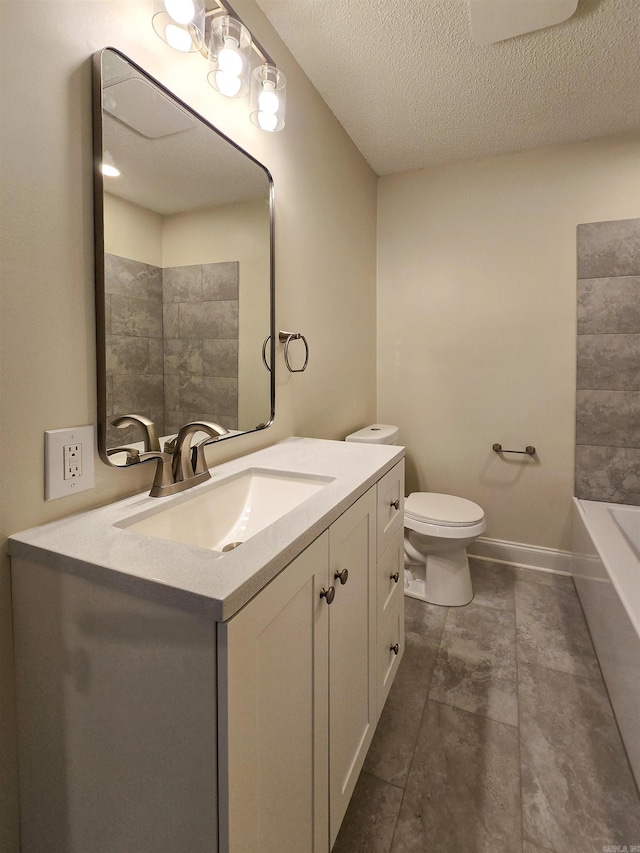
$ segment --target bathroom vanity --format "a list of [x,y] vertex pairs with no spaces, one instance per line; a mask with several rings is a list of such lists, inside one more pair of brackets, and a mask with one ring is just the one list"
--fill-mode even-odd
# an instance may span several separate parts
[[[333,845],[404,649],[403,588],[403,542],[404,448],[294,438],[212,469],[212,480],[182,494],[160,500],[141,495],[14,536],[11,540],[19,723],[22,848],[26,853],[57,850],[73,853],[220,851],[227,853],[326,853]],[[227,553],[203,546],[202,527],[181,521],[210,506],[215,518],[236,500],[232,491],[252,479],[262,480],[263,496],[243,498],[243,516],[266,511],[261,528]],[[297,505],[280,504],[280,491]]]

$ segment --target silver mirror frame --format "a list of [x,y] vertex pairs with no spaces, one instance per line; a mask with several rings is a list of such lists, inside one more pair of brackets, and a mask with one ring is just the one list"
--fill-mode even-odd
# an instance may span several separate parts
[[[269,314],[270,339],[269,343],[270,363],[275,365],[275,270],[274,185],[272,175],[266,167],[164,86],[136,63],[116,48],[106,47],[94,53],[92,66],[93,144],[94,234],[95,297],[96,321],[97,416],[97,443],[99,456],[104,463],[114,468],[127,468],[113,464],[107,452],[107,392],[106,369],[106,326],[105,305],[106,291],[104,253],[104,181],[101,169],[103,157],[103,90],[102,57],[106,50],[112,51],[150,81],[158,89],[196,119],[263,170],[269,182],[269,239],[270,243],[269,282],[270,307]],[[221,441],[267,428],[273,423],[275,416],[275,370],[269,373],[270,393],[270,416],[268,421],[252,429],[235,432],[217,439]]]

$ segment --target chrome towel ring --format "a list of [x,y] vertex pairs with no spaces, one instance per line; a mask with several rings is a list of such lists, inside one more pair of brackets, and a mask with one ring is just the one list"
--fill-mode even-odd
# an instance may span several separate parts
[[[289,332],[280,330],[279,333],[279,341],[284,344],[284,356],[285,364],[290,373],[295,373],[304,372],[307,367],[309,359],[309,348],[307,340],[305,336],[298,332]],[[290,361],[289,350],[290,343],[295,340],[301,340],[305,348],[305,358],[302,367],[298,368],[293,368]],[[262,349],[262,359],[266,369],[271,372],[271,368],[267,361],[266,354],[267,346],[271,338],[270,334],[264,341]]]
[[[309,359],[309,348],[308,343],[304,335],[300,333],[295,333],[280,331],[279,334],[279,340],[285,344],[284,349],[284,358],[287,369],[292,373],[304,372],[307,367]],[[300,340],[303,342],[305,349],[305,358],[302,367],[296,369],[292,368],[289,358],[289,347],[292,340]]]

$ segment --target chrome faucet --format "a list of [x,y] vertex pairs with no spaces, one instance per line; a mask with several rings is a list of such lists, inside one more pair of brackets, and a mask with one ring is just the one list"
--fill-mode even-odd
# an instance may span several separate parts
[[[164,451],[161,451],[154,423],[144,416],[129,414],[117,418],[112,421],[113,425],[120,428],[135,425],[142,427],[145,436],[144,441],[145,452],[140,453],[134,448],[119,447],[109,451],[109,455],[116,452],[127,452],[127,466],[154,459],[158,461],[157,468],[150,496],[160,497],[172,495],[187,489],[210,478],[210,473],[206,466],[205,447],[228,433],[227,429],[213,422],[205,421],[196,421],[188,423],[180,429],[175,439],[164,443]],[[206,438],[191,447],[191,439],[199,432],[206,432]]]
[[[228,432],[224,427],[209,421],[195,421],[182,426],[174,441],[165,443],[164,452],[145,453],[140,456],[140,461],[152,458],[158,458],[158,467],[150,495],[157,497],[175,494],[207,480],[211,476],[207,468],[204,450],[206,445],[215,441]],[[207,433],[207,437],[191,447],[191,439],[199,432]]]
[[118,428],[125,428],[131,426],[137,426],[141,428],[144,440],[144,449],[146,452],[155,451],[160,451],[159,441],[156,432],[155,425],[150,419],[145,416],[136,414],[127,414],[116,418],[111,421],[112,425]]
[[[206,466],[204,451],[206,445],[215,441],[229,432],[225,428],[215,423],[206,421],[193,421],[180,428],[175,443],[175,449],[173,453],[173,476],[176,484],[186,482],[191,486],[210,478],[209,472]],[[205,432],[207,437],[191,447],[191,439],[199,432]]]

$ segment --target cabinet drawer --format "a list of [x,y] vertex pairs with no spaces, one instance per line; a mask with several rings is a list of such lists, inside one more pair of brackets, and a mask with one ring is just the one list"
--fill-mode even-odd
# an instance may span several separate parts
[[377,606],[377,636],[379,640],[390,614],[402,599],[404,588],[404,529],[400,528],[396,533],[391,543],[379,560],[377,568],[377,584],[376,588]]
[[403,527],[404,497],[404,459],[381,478],[377,485],[377,554],[379,560],[389,546],[397,531]]
[[[404,634],[404,600],[402,595],[396,609],[391,613],[388,621],[383,629],[377,648],[377,680],[376,689],[378,718],[381,712],[396,674],[399,665],[404,652],[405,643]],[[397,644],[398,654],[393,650]]]

